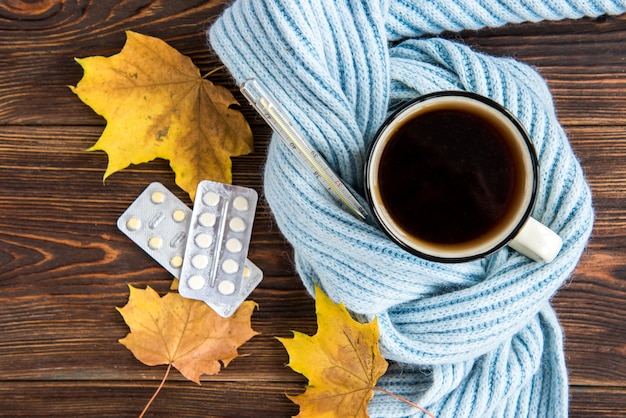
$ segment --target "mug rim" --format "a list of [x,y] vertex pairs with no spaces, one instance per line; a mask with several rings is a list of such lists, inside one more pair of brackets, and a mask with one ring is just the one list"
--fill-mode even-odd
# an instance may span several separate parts
[[[509,243],[519,232],[530,216],[536,200],[538,187],[538,158],[533,144],[528,133],[519,120],[503,106],[491,99],[476,93],[464,91],[439,91],[420,96],[408,101],[389,115],[378,129],[368,148],[366,163],[364,167],[364,188],[367,201],[377,223],[383,231],[394,243],[413,255],[432,261],[450,263],[459,263],[482,258],[500,249]],[[466,256],[456,256],[448,257],[435,255],[421,251],[403,241],[387,225],[376,207],[372,196],[373,192],[370,182],[370,173],[373,163],[372,158],[378,143],[382,140],[382,136],[390,125],[402,114],[417,104],[440,97],[462,97],[479,102],[493,109],[508,119],[519,133],[520,142],[524,144],[530,160],[530,169],[532,176],[532,181],[530,193],[526,207],[514,226],[509,233],[489,248]],[[387,135],[386,140],[391,136]]]

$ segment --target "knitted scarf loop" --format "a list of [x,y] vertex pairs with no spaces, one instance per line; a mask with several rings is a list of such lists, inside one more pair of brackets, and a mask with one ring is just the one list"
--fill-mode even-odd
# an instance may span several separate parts
[[[364,321],[378,317],[382,353],[392,364],[377,384],[428,409],[439,418],[530,417],[565,417],[568,413],[568,384],[560,325],[548,301],[575,268],[592,230],[593,216],[590,191],[563,130],[557,120],[551,95],[543,79],[530,67],[512,59],[494,57],[475,52],[467,46],[434,36],[443,31],[456,31],[530,21],[551,20],[622,13],[626,8],[626,0],[237,0],[223,14],[209,30],[209,42],[238,83],[253,77],[265,86],[284,107],[298,128],[357,195],[363,196],[363,172],[368,144],[392,108],[419,95],[442,90],[467,90],[486,96],[505,106],[528,130],[539,156],[539,192],[532,215],[564,238],[563,250],[551,264],[533,262],[507,247],[481,260],[457,264],[441,264],[414,257],[393,244],[372,221],[362,222],[337,203],[281,141],[274,138],[269,145],[263,191],[282,233],[294,247],[297,271],[310,293],[316,283],[335,301],[340,301]],[[377,417],[419,417],[423,413],[389,396],[377,393],[369,405],[369,415]]]

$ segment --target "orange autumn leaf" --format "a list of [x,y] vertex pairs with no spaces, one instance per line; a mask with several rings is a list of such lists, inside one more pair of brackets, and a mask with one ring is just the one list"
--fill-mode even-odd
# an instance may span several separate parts
[[289,366],[295,371],[304,375],[309,380],[305,393],[295,396],[288,396],[291,400],[300,406],[299,418],[315,417],[320,418],[368,417],[367,407],[373,396],[376,382],[386,371],[388,364],[379,351],[378,345],[379,333],[376,319],[366,325],[353,320],[343,304],[334,304],[320,289],[316,287],[316,310],[318,325],[318,332],[313,337],[296,331],[293,338],[279,338],[289,354]]
[[72,90],[82,101],[107,120],[107,125],[99,140],[89,149],[106,151],[109,159],[104,178],[133,164],[139,164],[158,158],[167,159],[176,175],[176,183],[193,198],[199,181],[206,179],[227,183],[232,183],[231,157],[253,152],[252,131],[241,113],[230,107],[238,103],[227,89],[215,85],[201,76],[199,70],[190,59],[159,39],[128,31],[126,43],[120,53],[109,57],[95,56],[76,60],[84,70],[83,78]]
[[224,318],[215,313],[208,305],[201,301],[184,298],[177,293],[170,292],[161,298],[150,286],[143,290],[130,286],[130,295],[127,304],[118,310],[131,330],[120,342],[133,353],[138,360],[149,366],[170,364],[181,372],[188,379],[200,385],[200,376],[204,374],[212,375],[220,372],[222,363],[225,367],[239,355],[237,348],[257,334],[251,327],[251,316],[256,304],[251,301],[244,302],[232,317]]

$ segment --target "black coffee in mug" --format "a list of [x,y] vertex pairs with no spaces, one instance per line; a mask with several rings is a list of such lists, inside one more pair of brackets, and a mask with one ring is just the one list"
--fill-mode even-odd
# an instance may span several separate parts
[[507,245],[535,260],[551,261],[560,249],[562,241],[554,232],[529,216],[536,198],[538,162],[532,143],[522,125],[500,105],[485,97],[465,92],[438,92],[418,98],[393,114],[379,130],[371,146],[365,171],[365,186],[368,200],[378,223],[391,239],[406,250],[424,258],[447,262],[461,262],[481,257]]
[[392,133],[384,150],[381,155],[378,176],[378,187],[382,202],[399,227],[409,234],[434,244],[460,244],[473,241],[488,234],[501,224],[506,222],[514,207],[518,205],[524,193],[523,161],[516,140],[487,113],[473,108],[451,109],[449,105],[441,108],[433,107],[408,119]]

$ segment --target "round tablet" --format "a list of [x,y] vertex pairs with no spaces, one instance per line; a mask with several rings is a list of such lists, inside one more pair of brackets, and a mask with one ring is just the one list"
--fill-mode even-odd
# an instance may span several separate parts
[[151,201],[156,204],[159,204],[164,202],[165,200],[165,194],[162,192],[160,191],[156,191],[152,193],[151,197]]
[[222,264],[222,268],[225,273],[230,274],[236,273],[238,271],[239,267],[238,263],[234,260],[230,259],[226,259]]
[[180,268],[182,265],[183,261],[183,257],[179,255],[174,255],[170,260],[170,265],[175,268]]
[[198,217],[198,221],[202,226],[207,227],[211,227],[215,224],[216,218],[214,214],[208,212],[204,212]]
[[199,290],[203,288],[205,284],[205,280],[202,276],[198,275],[192,275],[187,281],[188,286],[192,289],[195,290]]
[[172,217],[175,222],[181,222],[185,220],[185,212],[179,208],[172,213]]
[[244,278],[248,278],[250,274],[250,270],[248,266],[244,266],[243,275]]
[[205,233],[201,233],[197,235],[196,235],[194,239],[195,244],[200,248],[207,248],[211,246],[213,239],[211,235]]
[[235,283],[229,280],[222,280],[218,285],[218,290],[221,294],[226,295],[230,295],[234,293],[236,289]]
[[244,196],[239,196],[235,198],[233,202],[233,206],[236,210],[241,211],[247,211],[249,207],[249,204],[248,199]]
[[126,226],[128,230],[134,231],[139,230],[141,227],[141,220],[137,218],[133,217],[132,217],[126,222]]
[[230,238],[226,243],[226,248],[229,252],[234,253],[238,253],[242,250],[243,246],[241,241],[239,239],[235,238]]
[[203,196],[202,199],[203,203],[209,206],[215,206],[219,203],[220,197],[217,193],[211,191],[207,191]]
[[193,266],[197,269],[203,269],[207,267],[209,262],[209,259],[207,255],[203,254],[198,254],[194,256],[193,255],[191,262]]
[[163,243],[163,241],[161,237],[157,236],[154,236],[150,238],[148,242],[148,246],[153,249],[157,249],[161,247]]
[[235,217],[231,219],[229,223],[229,227],[232,231],[237,232],[242,232],[245,228],[245,223],[243,219],[239,217]]

